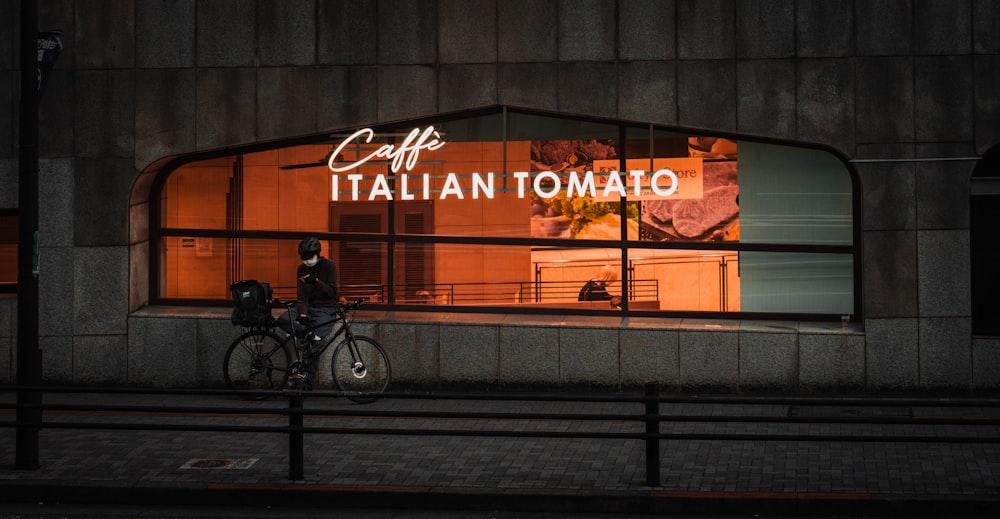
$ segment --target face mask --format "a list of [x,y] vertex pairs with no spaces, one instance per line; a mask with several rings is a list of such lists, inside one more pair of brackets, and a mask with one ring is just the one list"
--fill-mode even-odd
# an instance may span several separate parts
[[316,265],[317,264],[319,260],[318,256],[313,256],[312,258],[305,260],[303,260],[304,265],[308,267],[312,267]]

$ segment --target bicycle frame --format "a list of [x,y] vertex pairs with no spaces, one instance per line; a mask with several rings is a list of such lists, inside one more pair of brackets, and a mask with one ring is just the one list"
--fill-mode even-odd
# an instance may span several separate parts
[[341,304],[337,308],[335,316],[331,319],[314,324],[296,332],[294,320],[291,315],[291,308],[299,302],[295,300],[275,300],[275,302],[285,307],[285,311],[294,330],[290,335],[296,360],[301,361],[299,333],[306,334],[322,326],[332,323],[340,323],[335,332],[328,338],[324,338],[322,346],[313,355],[313,359],[318,359],[342,334],[347,341],[351,351],[352,356],[356,357],[353,344],[353,334],[350,329],[347,317],[348,309],[356,310],[364,300],[359,300],[353,303]]

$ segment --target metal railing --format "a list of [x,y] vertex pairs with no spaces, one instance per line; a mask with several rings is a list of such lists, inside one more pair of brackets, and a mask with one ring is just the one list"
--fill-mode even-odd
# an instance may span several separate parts
[[[47,429],[84,429],[266,433],[287,435],[289,450],[289,480],[304,479],[304,435],[309,434],[444,436],[601,439],[643,442],[648,487],[660,486],[660,441],[670,440],[861,442],[1000,443],[1000,398],[823,397],[779,397],[661,394],[659,384],[649,383],[642,392],[628,394],[504,393],[434,393],[398,392],[381,394],[384,399],[640,404],[641,412],[598,413],[382,410],[364,406],[340,409],[305,409],[305,399],[343,398],[345,393],[330,391],[235,391],[231,390],[0,386],[0,395],[17,394],[17,402],[0,402],[0,409],[17,410],[16,419],[0,421],[0,426],[17,428],[19,435]],[[306,425],[306,417],[381,417],[411,419],[479,419],[517,421],[623,422],[637,424],[635,432],[615,432],[588,430],[550,430],[507,428],[463,429],[427,427],[335,427]],[[786,406],[790,409],[808,406],[886,407],[905,408],[974,408],[990,410],[982,416],[964,416],[864,415],[816,416],[789,414],[785,416],[694,414],[663,413],[663,404]],[[964,426],[978,429],[972,434],[899,434],[885,435],[793,433],[661,431],[660,423],[825,424]],[[138,405],[87,403],[42,403],[44,395],[69,393],[131,395],[246,396],[250,394],[286,401],[285,407],[268,406]],[[231,425],[214,423],[132,422],[124,423],[98,419],[113,413],[150,413],[151,418],[168,414],[226,416],[266,415],[287,417],[287,425]],[[94,421],[43,420],[45,412],[94,412]],[[19,442],[16,449],[37,449],[17,459],[38,460],[38,443],[23,445]]]

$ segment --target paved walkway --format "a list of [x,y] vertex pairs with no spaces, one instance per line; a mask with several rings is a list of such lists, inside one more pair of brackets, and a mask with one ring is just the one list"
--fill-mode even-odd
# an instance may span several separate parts
[[[305,426],[337,429],[339,434],[306,434],[303,480],[289,480],[289,437],[275,432],[177,431],[163,429],[180,424],[207,427],[288,425],[287,417],[266,413],[285,406],[283,398],[251,403],[228,395],[189,395],[64,394],[47,396],[44,403],[231,408],[241,411],[236,417],[218,412],[196,414],[175,410],[153,412],[46,410],[45,424],[134,424],[135,430],[44,428],[40,433],[40,467],[35,470],[15,470],[15,430],[0,427],[0,502],[157,503],[223,503],[316,506],[332,504],[405,507],[467,507],[498,510],[568,510],[621,512],[879,514],[990,516],[1000,511],[1000,425],[922,425],[908,422],[927,417],[989,419],[1000,418],[1000,409],[751,404],[662,404],[669,414],[707,417],[701,422],[663,422],[661,430],[678,436],[660,441],[660,485],[648,486],[644,440],[572,437],[578,433],[601,435],[642,432],[644,425],[616,418],[595,422],[557,415],[641,413],[641,404],[560,402],[387,399],[363,406],[338,398],[307,398],[306,411],[341,411],[360,416],[305,416]],[[865,416],[903,424],[773,423],[718,421],[720,417],[790,417],[834,418]],[[456,417],[418,418],[372,416],[382,411],[424,411],[458,413],[550,413],[545,420]],[[454,431],[454,435],[421,436],[407,433],[423,429]],[[691,438],[715,434],[742,434],[737,440]],[[924,441],[879,441],[891,436],[928,438]],[[561,438],[515,437],[546,432],[565,435]],[[369,428],[383,431],[378,435],[352,434],[351,430]],[[0,409],[0,421],[12,422],[15,412]],[[969,437],[992,438],[995,443],[963,442]],[[492,431],[497,437],[473,437],[471,431]],[[794,439],[801,434],[825,437],[820,441]],[[10,393],[0,395],[0,403],[14,402]],[[872,441],[850,441],[860,436]]]

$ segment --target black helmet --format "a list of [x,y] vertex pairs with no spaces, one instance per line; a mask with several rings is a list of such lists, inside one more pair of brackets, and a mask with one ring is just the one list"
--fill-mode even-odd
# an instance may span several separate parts
[[301,259],[305,260],[321,253],[321,244],[315,237],[308,237],[301,241],[298,246],[298,251]]

